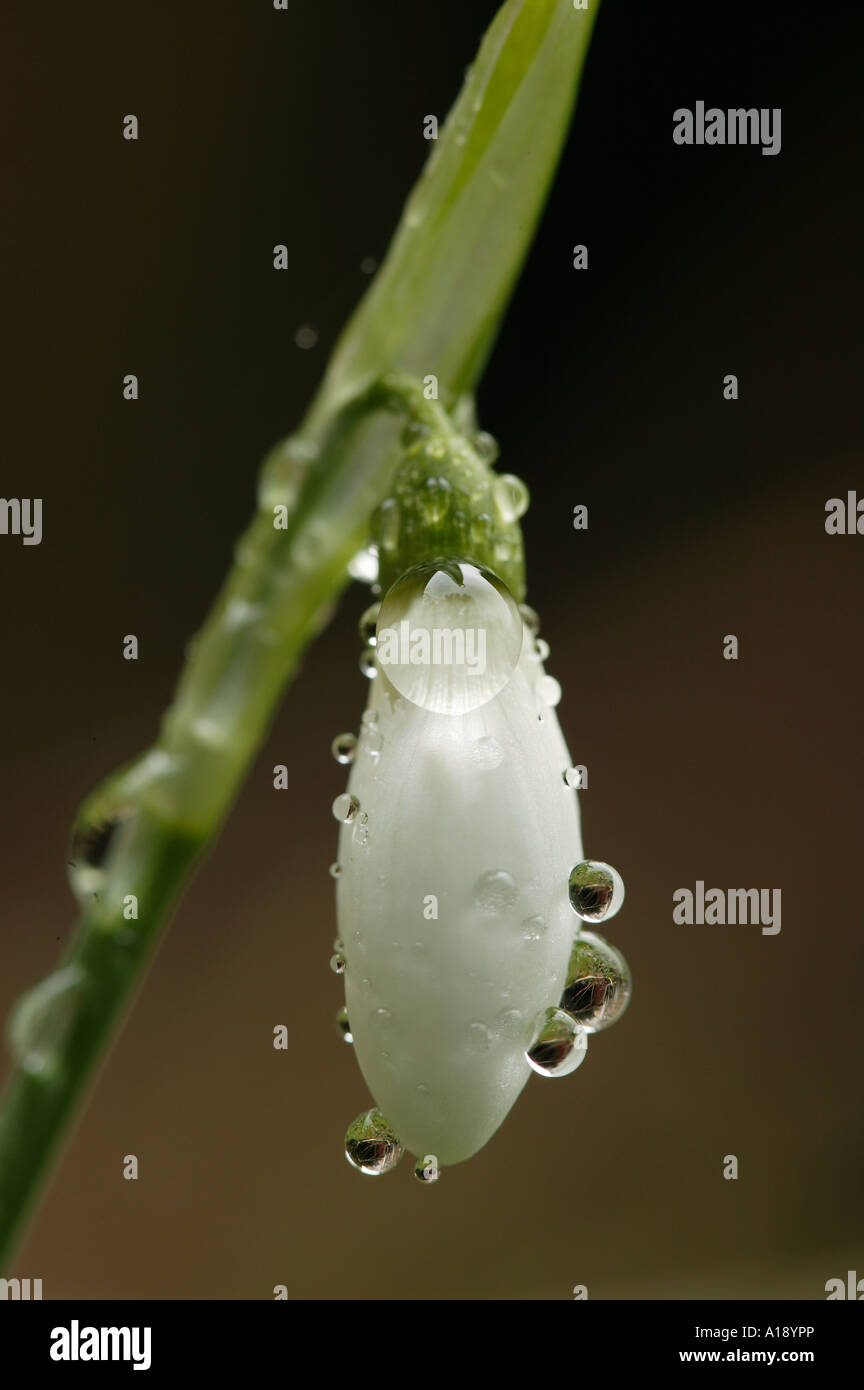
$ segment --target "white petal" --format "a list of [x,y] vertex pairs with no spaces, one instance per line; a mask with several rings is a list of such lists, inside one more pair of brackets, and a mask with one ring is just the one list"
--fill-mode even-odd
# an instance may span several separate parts
[[[508,686],[486,705],[455,717],[423,710],[399,696],[382,671],[372,683],[369,708],[378,721],[364,726],[349,785],[369,823],[342,826],[339,845],[338,918],[347,963],[346,1000],[357,1058],[373,1098],[407,1149],[419,1156],[434,1154],[442,1166],[462,1161],[482,1147],[501,1124],[532,1072],[524,1056],[537,1015],[559,1002],[577,922],[568,902],[568,873],[582,856],[577,796],[562,780],[571,762],[554,710],[541,703],[536,689],[545,672],[526,631],[519,664]],[[437,900],[437,921],[423,915],[431,897]]]

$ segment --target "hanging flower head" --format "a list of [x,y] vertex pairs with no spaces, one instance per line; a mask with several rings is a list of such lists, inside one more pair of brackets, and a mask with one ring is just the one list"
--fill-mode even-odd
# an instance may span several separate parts
[[338,759],[353,762],[348,787],[332,808],[341,825],[337,872],[339,938],[333,967],[345,977],[346,1012],[341,1019],[377,1107],[361,1115],[348,1132],[346,1151],[354,1165],[371,1174],[389,1170],[407,1149],[418,1157],[417,1176],[424,1181],[479,1151],[502,1123],[533,1070],[550,1077],[574,1071],[585,1055],[587,1035],[622,1011],[630,988],[625,965],[599,938],[577,940],[581,920],[600,920],[620,907],[624,889],[613,869],[583,861],[575,772],[555,714],[561,687],[546,673],[536,614],[516,602],[522,591],[520,518],[528,494],[518,479],[494,476],[486,459],[452,430],[416,436],[375,524],[387,593],[361,622],[370,695],[358,742],[344,735],[333,744]]

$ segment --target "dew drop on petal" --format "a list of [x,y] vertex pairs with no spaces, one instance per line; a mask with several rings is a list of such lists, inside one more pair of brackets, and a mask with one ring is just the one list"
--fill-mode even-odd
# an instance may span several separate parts
[[334,880],[340,877],[342,872],[341,866],[338,862],[334,862],[329,867],[328,871],[330,875]]
[[580,1066],[586,1054],[587,1044],[587,1031],[566,1012],[557,1008],[549,1008],[542,1013],[537,1021],[533,1040],[526,1052],[526,1059],[533,1070],[542,1076],[555,1078],[569,1075]]
[[397,1165],[403,1156],[404,1150],[393,1130],[380,1111],[373,1109],[358,1116],[348,1129],[345,1139],[345,1152],[348,1162],[365,1174],[376,1176],[389,1172]]
[[383,745],[383,737],[379,729],[373,725],[367,727],[364,731],[364,747],[369,754],[376,758],[380,755]]
[[536,687],[537,695],[542,704],[548,707],[556,707],[562,698],[562,687],[555,677],[544,675],[538,682]]
[[515,904],[518,894],[518,888],[515,881],[505,870],[494,870],[486,873],[477,880],[474,889],[474,903],[479,910],[490,915],[496,915],[507,911]]
[[337,797],[332,804],[332,813],[336,820],[343,824],[352,823],[357,817],[360,810],[359,800],[352,794],[346,792]]
[[336,736],[331,745],[331,751],[336,761],[343,765],[349,764],[354,760],[357,744],[357,740],[353,733],[347,732]]
[[582,772],[580,768],[569,768],[562,773],[563,780],[567,787],[576,790],[580,789],[582,785]]
[[376,655],[392,685],[410,702],[430,711],[457,716],[486,704],[508,684],[518,664],[522,643],[522,624],[515,601],[503,582],[492,571],[470,563],[442,560],[410,568],[390,589],[383,600],[378,622]]
[[546,927],[545,919],[541,916],[532,916],[521,922],[521,934],[526,941],[533,942],[541,940],[544,935]]
[[467,1028],[467,1040],[470,1050],[474,1052],[485,1052],[491,1047],[492,1037],[490,1029],[480,1022],[472,1022]]
[[586,860],[579,863],[571,870],[568,887],[570,903],[574,911],[582,920],[594,923],[609,919],[619,911],[624,901],[625,891],[623,880],[613,867],[603,862]]
[[590,932],[584,932],[574,941],[560,1006],[583,1026],[588,1033],[595,1033],[608,1027],[619,1019],[628,1005],[631,994],[631,975],[626,961],[621,953],[602,937]]
[[477,768],[484,771],[493,770],[501,765],[504,757],[504,752],[499,742],[493,736],[482,736],[475,740],[470,749],[471,759]]
[[335,952],[330,960],[330,967],[333,972],[338,975],[344,974],[347,966],[346,960],[344,956],[341,952]]
[[537,637],[535,644],[535,653],[537,657],[541,662],[545,662],[549,658],[551,651],[549,644],[542,637]]
[[338,1033],[345,1042],[350,1044],[354,1041],[347,1010],[344,1006],[338,1010],[335,1019],[335,1026]]
[[525,1025],[524,1015],[517,1009],[508,1008],[500,1011],[495,1020],[496,1028],[503,1036],[517,1041],[523,1033]]

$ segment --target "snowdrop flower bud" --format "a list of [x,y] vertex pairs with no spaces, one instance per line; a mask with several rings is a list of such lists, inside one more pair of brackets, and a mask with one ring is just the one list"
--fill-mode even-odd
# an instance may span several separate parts
[[[533,1071],[526,1055],[548,1010],[561,1000],[578,923],[568,898],[568,878],[582,856],[577,796],[563,775],[572,764],[553,707],[561,688],[545,673],[534,636],[500,579],[476,564],[441,561],[411,569],[387,594],[377,622],[377,665],[346,796],[335,809],[342,822],[337,885],[339,936],[344,946],[346,1002],[358,1062],[375,1102],[404,1148],[446,1167],[474,1155],[500,1126]],[[581,1026],[574,1023],[574,1039],[585,1054]]]
[[332,806],[341,826],[337,866],[338,949],[333,965],[344,978],[346,1011],[337,1026],[351,1040],[376,1107],[358,1116],[346,1134],[346,1157],[365,1174],[387,1173],[408,1150],[417,1157],[417,1180],[434,1183],[441,1168],[463,1161],[483,1147],[501,1124],[533,1071],[545,1077],[568,1076],[584,1060],[588,1036],[620,1016],[630,995],[624,958],[598,936],[589,951],[574,949],[583,923],[596,924],[618,911],[625,891],[615,869],[583,859],[576,787],[580,786],[555,714],[561,686],[543,669],[549,646],[537,639],[538,617],[517,603],[525,592],[520,519],[529,499],[520,479],[493,473],[489,436],[463,437],[440,407],[424,401],[410,380],[389,378],[395,408],[411,407],[404,460],[372,521],[385,599],[361,618],[362,670],[373,679],[358,741],[345,734],[334,741],[334,757],[352,765],[348,787]]

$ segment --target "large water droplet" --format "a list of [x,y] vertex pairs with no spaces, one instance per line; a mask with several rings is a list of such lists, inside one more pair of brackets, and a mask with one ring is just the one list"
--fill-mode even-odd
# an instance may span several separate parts
[[580,768],[568,768],[563,773],[563,780],[566,786],[577,791],[582,785],[582,772]]
[[513,474],[505,474],[498,477],[493,484],[492,492],[496,507],[503,521],[509,524],[519,519],[526,512],[530,500],[528,490],[524,482]]
[[389,1172],[397,1165],[403,1156],[404,1150],[393,1130],[379,1110],[372,1109],[357,1117],[347,1131],[345,1141],[345,1152],[348,1162],[365,1174],[376,1176]]
[[347,1009],[343,1007],[338,1010],[335,1019],[336,1030],[345,1042],[350,1044],[354,1041],[349,1020]]
[[414,1177],[424,1185],[432,1184],[438,1181],[441,1171],[436,1155],[427,1155],[418,1161],[414,1169]]
[[486,873],[477,880],[474,890],[474,903],[479,910],[490,915],[496,915],[507,911],[515,904],[518,894],[518,887],[511,875],[502,870],[494,870]]
[[580,1066],[586,1054],[587,1034],[584,1028],[566,1012],[557,1008],[549,1008],[540,1016],[535,1027],[534,1039],[525,1054],[530,1067],[541,1076],[558,1078],[570,1074]]
[[559,1006],[573,1017],[590,1033],[601,1031],[618,1020],[628,1005],[631,993],[631,977],[629,968],[623,956],[605,939],[591,932],[584,932],[575,942],[572,949],[565,986]]
[[478,708],[496,696],[511,679],[521,652],[522,624],[515,601],[504,584],[492,572],[469,563],[443,560],[413,567],[394,584],[382,602],[377,631],[377,657],[389,680],[404,697],[424,709],[455,715]]
[[343,824],[352,823],[357,817],[360,810],[359,800],[352,794],[346,792],[337,797],[332,804],[332,813],[336,820]]
[[80,966],[71,965],[54,972],[22,996],[14,1006],[7,1023],[7,1034],[10,1047],[20,1066],[32,1075],[42,1074],[56,1062],[74,1020],[86,977]]
[[582,861],[572,869],[569,878],[569,897],[572,908],[582,920],[594,923],[609,919],[619,911],[623,903],[625,895],[624,883],[617,871],[610,865],[600,861]]
[[347,732],[336,736],[331,745],[331,751],[337,762],[343,765],[349,764],[353,761],[357,745],[357,739],[353,733]]

